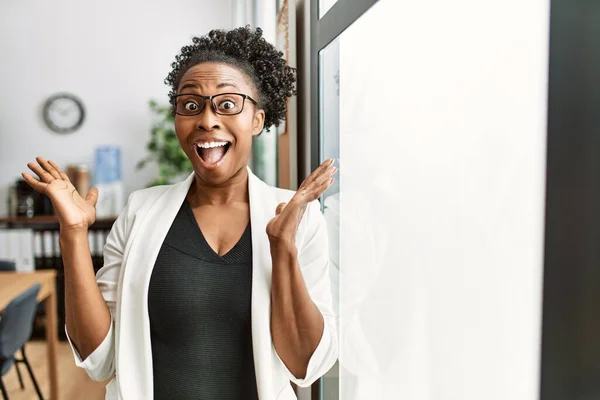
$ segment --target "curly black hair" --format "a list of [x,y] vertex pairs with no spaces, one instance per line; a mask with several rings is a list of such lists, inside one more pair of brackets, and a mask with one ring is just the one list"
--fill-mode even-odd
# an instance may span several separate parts
[[205,36],[192,38],[192,45],[184,46],[171,65],[173,69],[168,75],[164,82],[172,87],[169,95],[170,103],[174,112],[177,89],[184,74],[192,67],[204,62],[218,62],[225,63],[239,69],[249,77],[258,92],[258,106],[265,111],[264,127],[277,126],[286,118],[287,98],[297,94],[295,86],[296,78],[296,69],[287,65],[282,53],[264,39],[262,29],[258,28],[253,32],[248,25],[228,31],[218,29],[212,30]]

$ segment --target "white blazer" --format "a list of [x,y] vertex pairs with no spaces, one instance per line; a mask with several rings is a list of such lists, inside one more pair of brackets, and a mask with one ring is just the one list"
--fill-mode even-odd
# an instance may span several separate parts
[[[153,398],[153,370],[148,308],[148,288],[153,266],[164,239],[194,179],[193,173],[184,181],[173,185],[148,188],[133,193],[112,228],[104,248],[104,266],[98,272],[96,277],[99,288],[111,311],[112,323],[105,340],[83,361],[71,343],[77,366],[84,368],[92,379],[101,381],[113,377],[106,388],[106,400],[148,400]],[[270,329],[270,295],[272,266],[266,225],[275,214],[276,205],[288,201],[295,192],[269,186],[258,178],[248,168],[250,213],[252,230],[253,269],[251,307],[252,341],[259,400],[287,400],[296,399],[289,380],[302,387],[309,386],[332,367],[337,358],[337,335],[330,288],[328,243],[325,221],[317,201],[312,202],[307,209],[298,229],[296,240],[299,262],[310,295],[323,315],[325,323],[323,335],[309,362],[306,377],[297,379],[284,365],[273,346]]]

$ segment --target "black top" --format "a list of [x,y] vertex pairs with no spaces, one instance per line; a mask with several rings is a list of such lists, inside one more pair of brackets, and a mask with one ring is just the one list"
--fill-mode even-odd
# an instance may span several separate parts
[[154,399],[199,400],[241,400],[258,399],[251,338],[252,252],[250,223],[233,250],[220,257],[209,245],[202,234],[189,205],[186,200],[178,213],[159,252],[150,280],[148,297],[153,363],[154,387]]

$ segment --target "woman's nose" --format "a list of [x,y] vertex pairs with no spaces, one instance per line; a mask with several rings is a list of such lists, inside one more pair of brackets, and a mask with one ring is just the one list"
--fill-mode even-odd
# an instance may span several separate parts
[[211,130],[220,128],[220,123],[219,116],[215,112],[210,100],[206,100],[205,106],[201,113],[197,115],[196,128],[200,130],[210,131]]

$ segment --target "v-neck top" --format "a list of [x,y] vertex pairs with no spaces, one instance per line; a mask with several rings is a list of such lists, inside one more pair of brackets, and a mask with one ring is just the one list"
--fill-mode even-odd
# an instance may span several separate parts
[[251,228],[249,223],[240,239],[230,251],[221,256],[210,247],[197,223],[187,199],[182,205],[159,251],[149,284],[148,301],[153,362],[154,400],[176,399],[181,400],[249,400],[258,399],[252,346],[251,323],[252,257]]

